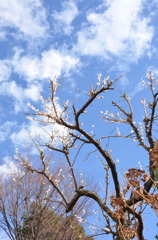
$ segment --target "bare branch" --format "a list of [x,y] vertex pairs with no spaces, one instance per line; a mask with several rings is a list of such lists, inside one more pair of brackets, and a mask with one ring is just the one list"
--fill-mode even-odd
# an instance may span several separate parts
[[87,196],[87,197],[91,198],[96,201],[103,211],[104,211],[116,222],[117,222],[117,218],[113,217],[113,213],[106,205],[96,193],[92,191],[86,190],[78,190],[76,194],[68,205],[67,204],[66,212],[70,212],[73,208],[79,199],[79,198],[83,196]]
[[[146,146],[146,145],[143,141],[141,136],[140,136],[138,128],[135,126],[133,119],[133,115],[132,111],[129,112],[131,113],[128,113],[120,106],[115,102],[112,101],[112,104],[118,108],[127,118],[126,117],[125,122],[129,124],[133,130],[135,134],[138,141],[139,141],[139,145],[143,147],[146,151],[149,151],[150,148]],[[131,110],[131,105],[130,104],[130,108]]]

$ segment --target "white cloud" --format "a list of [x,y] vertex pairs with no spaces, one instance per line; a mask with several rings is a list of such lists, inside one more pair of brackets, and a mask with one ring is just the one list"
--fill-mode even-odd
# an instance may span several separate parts
[[78,14],[79,13],[76,4],[71,0],[67,1],[64,1],[62,4],[63,10],[60,12],[54,11],[52,15],[55,20],[54,26],[55,24],[55,29],[56,31],[60,31],[68,35],[72,32],[73,28],[71,24],[72,24],[72,22]]
[[[16,49],[13,57],[9,59],[5,59],[0,61],[1,66],[0,71],[0,79],[1,83],[0,88],[0,95],[5,96],[12,97],[16,113],[22,110],[26,110],[26,101],[32,101],[37,102],[39,99],[39,95],[42,91],[44,82],[46,82],[42,80],[47,80],[52,78],[56,75],[57,76],[61,76],[62,74],[68,76],[75,70],[80,66],[79,58],[70,55],[64,50],[58,51],[54,49],[50,49],[47,51],[42,51],[41,56],[23,55],[23,50]],[[11,80],[11,73],[15,73],[19,75],[20,80],[22,79],[27,83],[24,85],[21,80],[21,84],[17,83],[15,80]]]
[[28,84],[28,86],[24,88],[19,85],[14,81],[3,82],[1,85],[0,90],[0,95],[7,96],[11,97],[14,101],[13,100],[15,111],[16,113],[22,110],[24,110],[23,111],[27,109],[26,101],[30,101],[31,100],[35,102],[36,102],[39,100],[39,96],[41,91],[41,85],[32,83]]
[[149,73],[151,71],[154,75],[154,77],[158,78],[158,67],[153,65],[149,66],[148,66],[146,70],[146,73]]
[[144,52],[150,48],[150,42],[153,36],[153,30],[149,23],[149,18],[145,18],[142,14],[143,4],[143,0],[113,0],[109,5],[108,1],[108,8],[102,13],[91,12],[87,14],[87,25],[83,27],[79,33],[78,31],[78,41],[75,50],[80,53],[84,55],[94,55],[103,57],[107,59],[113,56],[126,60],[137,60]]
[[6,122],[2,124],[1,122],[0,129],[0,142],[5,141],[8,137],[10,133],[12,128],[16,125],[16,122],[14,121],[6,121]]
[[37,122],[33,122],[33,121],[28,124],[22,124],[22,126],[21,126],[19,131],[15,132],[12,133],[10,137],[10,138],[12,141],[14,145],[20,146],[24,146],[28,145],[32,141],[30,137],[30,135],[33,139],[34,138],[41,135],[42,131],[41,128]]
[[0,60],[0,82],[3,81],[7,81],[9,78],[11,74],[11,66],[7,60]]
[[[45,143],[46,142],[52,142],[52,138],[51,140],[50,136],[54,137],[53,138],[53,142],[57,144],[59,144],[61,138],[69,139],[68,138],[68,132],[67,128],[56,123],[52,120],[50,121],[49,122],[47,118],[42,118],[34,116],[35,117],[28,116],[28,122],[21,125],[20,125],[18,130],[14,131],[10,134],[10,138],[14,145],[22,146],[26,146],[31,143],[32,146],[32,139],[36,139],[39,142]],[[55,112],[52,110],[52,106],[50,102],[44,104],[44,111],[48,112],[49,114],[53,114],[52,111]],[[60,114],[63,110],[58,101],[58,98],[55,98],[56,106],[56,111]],[[29,103],[31,109],[36,109],[35,107],[30,104]],[[43,121],[46,121],[44,125]],[[40,119],[42,123],[39,122]]]
[[0,3],[0,26],[3,32],[5,28],[9,27],[10,28],[14,28],[12,29],[17,30],[25,35],[35,38],[38,38],[43,37],[47,35],[47,30],[48,28],[46,20],[46,13],[43,7],[42,8],[42,4],[41,0],[27,0],[23,1],[15,0],[1,0]]
[[34,121],[31,121],[26,124],[23,124],[17,132],[13,132],[10,136],[10,138],[14,145],[22,147],[27,146],[30,144],[32,145],[32,139],[36,139],[39,143],[40,141],[43,143],[48,142],[51,140],[49,136],[53,134],[54,138],[54,143],[59,144],[59,140],[57,140],[61,137],[67,136],[68,134],[67,129],[57,124],[48,124],[44,126],[41,126],[38,122]]
[[39,97],[41,89],[40,85],[30,84],[28,88],[25,88],[24,93],[25,100],[26,99],[30,99],[35,102],[37,102],[39,99]]
[[12,62],[14,69],[15,72],[22,76],[29,81],[36,79],[40,80],[45,79],[52,78],[56,75],[58,76],[62,74],[69,74],[69,72],[74,70],[75,69],[76,69],[79,64],[79,59],[68,54],[64,51],[58,51],[52,48],[47,51],[42,52],[41,57],[33,56],[25,55],[27,56],[22,56],[20,55],[20,51],[17,51],[14,57]]
[[9,157],[4,157],[3,159],[4,163],[0,165],[0,175],[3,175],[4,177],[18,172],[18,169],[16,164],[12,161],[11,160]]

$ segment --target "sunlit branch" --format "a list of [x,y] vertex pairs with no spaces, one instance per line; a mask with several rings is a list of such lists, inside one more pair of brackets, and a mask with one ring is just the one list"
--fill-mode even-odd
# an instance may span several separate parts
[[73,198],[68,204],[66,210],[66,212],[70,212],[73,208],[79,199],[79,198],[83,196],[87,196],[87,197],[91,198],[97,202],[103,211],[104,211],[116,222],[117,222],[117,218],[113,217],[113,213],[109,207],[107,206],[106,205],[102,200],[95,192],[88,190],[78,190],[76,194]]
[[89,100],[84,104],[78,112],[74,111],[75,116],[75,120],[78,127],[79,125],[79,117],[83,112],[84,114],[85,109],[94,101],[99,94],[108,90],[114,90],[114,88],[110,88],[110,87],[112,84],[112,82],[110,82],[107,87],[104,87],[100,89],[97,91],[93,91],[93,92],[91,91]]
[[100,153],[106,160],[111,170],[114,183],[117,197],[120,197],[120,185],[118,179],[118,175],[117,173],[115,164],[111,158],[111,156],[103,149],[99,143],[86,132],[82,129],[80,128],[76,129],[82,134],[97,148]]
[[77,183],[76,177],[74,172],[73,165],[70,161],[69,157],[69,153],[67,148],[66,147],[65,145],[65,149],[63,146],[63,150],[56,148],[52,147],[50,144],[46,144],[46,146],[50,149],[58,152],[63,153],[68,163],[74,182],[75,188],[76,190],[78,188]]
[[71,173],[74,181],[75,188],[77,191],[78,185],[77,187],[77,182],[76,177],[74,172],[73,165],[70,161],[68,154],[68,153],[65,152],[65,154],[68,164],[70,168]]
[[72,165],[73,167],[79,154],[81,150],[85,143],[84,141],[79,148],[75,156],[73,161]]
[[157,97],[158,93],[157,93],[153,95],[153,101],[151,105],[151,116],[148,121],[150,123],[148,127],[146,129],[146,134],[150,144],[150,148],[153,148],[154,146],[154,142],[152,136],[152,129],[154,121],[154,116],[158,100]]
[[145,143],[143,141],[141,136],[140,136],[138,128],[135,126],[132,115],[132,112],[128,113],[120,106],[115,102],[112,102],[112,104],[118,108],[127,118],[126,117],[126,122],[130,125],[134,132],[136,136],[136,138],[139,142],[139,145],[143,147],[146,151],[149,151],[149,147],[147,147]]
[[59,194],[63,200],[65,204],[66,205],[67,205],[67,201],[63,194],[54,182],[44,171],[42,171],[35,169],[31,169],[31,171],[35,172],[42,175],[46,177],[46,178],[49,182]]

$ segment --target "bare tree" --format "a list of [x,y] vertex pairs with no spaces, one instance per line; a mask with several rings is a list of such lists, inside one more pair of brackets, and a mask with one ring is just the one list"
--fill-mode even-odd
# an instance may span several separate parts
[[[39,121],[43,125],[52,125],[52,134],[48,133],[49,140],[42,143],[41,141],[34,141],[35,147],[38,149],[41,161],[41,167],[38,168],[27,162],[25,158],[18,153],[16,158],[26,169],[40,174],[46,177],[55,190],[63,204],[67,213],[71,212],[82,196],[92,199],[97,203],[101,210],[105,221],[105,227],[103,230],[104,234],[111,234],[113,239],[122,240],[137,239],[144,240],[143,230],[144,224],[142,214],[146,207],[150,205],[153,210],[158,211],[158,195],[155,191],[157,185],[156,172],[158,168],[158,142],[154,137],[154,131],[156,131],[158,117],[157,112],[158,93],[155,88],[157,81],[151,72],[147,76],[147,82],[142,82],[142,85],[148,89],[149,93],[149,99],[142,99],[141,102],[144,108],[144,112],[141,125],[136,122],[132,105],[131,100],[126,93],[121,93],[121,105],[118,100],[113,101],[113,92],[118,93],[118,83],[121,78],[111,81],[108,76],[102,80],[100,74],[95,87],[90,86],[90,90],[87,94],[87,99],[81,106],[77,107],[73,104],[68,104],[68,101],[64,102],[61,109],[57,97],[57,91],[60,85],[56,79],[51,80],[51,96],[46,101],[41,97],[43,105],[43,109],[39,110],[31,106],[35,113],[29,114],[28,118],[35,121]],[[137,142],[140,147],[144,149],[149,158],[148,167],[148,171],[134,167],[126,170],[125,177],[126,184],[121,183],[119,177],[119,173],[117,169],[116,162],[113,158],[110,150],[106,147],[106,141],[113,137],[120,138],[130,139]],[[75,165],[77,161],[83,161],[82,148],[86,145],[87,154],[92,154],[95,152],[103,165],[105,172],[106,185],[104,191],[104,197],[98,193],[82,182],[78,175]],[[99,107],[99,101],[109,102],[110,93],[112,97],[111,103],[114,108],[114,114],[107,111],[101,111],[98,121],[100,123],[101,118],[107,124],[112,123],[117,132],[115,135],[97,137],[97,135],[88,131],[88,126],[85,127],[82,123],[85,119],[86,111],[91,109],[91,105]],[[71,185],[71,192],[70,196],[66,195],[62,190],[60,185],[53,176],[45,159],[47,153],[46,149],[62,154],[65,160],[65,166],[72,180]],[[108,188],[112,186],[109,182],[109,177],[113,182],[114,190],[111,194]],[[127,133],[121,134],[119,128],[122,123]],[[55,129],[62,128],[63,134]]]
[[86,240],[86,236],[83,227],[79,223],[77,216],[86,219],[86,209],[89,209],[85,207],[86,199],[79,203],[72,215],[66,216],[61,202],[57,200],[57,195],[55,191],[44,177],[39,175],[35,173],[26,173],[22,172],[1,179],[0,200],[0,227],[4,230],[11,240],[40,240],[44,239],[51,240],[59,239],[67,240],[71,239],[75,240],[80,239]]

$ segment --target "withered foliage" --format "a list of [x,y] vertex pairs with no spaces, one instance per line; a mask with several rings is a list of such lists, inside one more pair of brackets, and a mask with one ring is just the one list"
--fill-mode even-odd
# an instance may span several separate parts
[[[132,202],[124,200],[127,198],[116,198],[115,196],[111,196],[111,201],[110,203],[114,210],[113,213],[113,217],[118,219],[118,230],[119,234],[123,239],[127,239],[129,240],[134,238],[137,237],[137,239],[142,239],[144,238],[140,238],[139,234],[140,226],[142,227],[143,226],[141,216],[137,211],[137,207],[134,202],[140,201],[145,204],[150,205],[151,208],[155,210],[158,215],[158,194],[151,193],[151,194],[147,193],[144,189],[142,183],[144,183],[149,179],[149,175],[143,170],[134,168],[132,168],[127,171],[125,175],[127,183],[126,189],[126,193],[131,190],[131,198]],[[132,228],[127,227],[128,225],[133,226]],[[130,218],[131,213],[132,214],[132,218]]]

